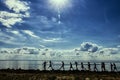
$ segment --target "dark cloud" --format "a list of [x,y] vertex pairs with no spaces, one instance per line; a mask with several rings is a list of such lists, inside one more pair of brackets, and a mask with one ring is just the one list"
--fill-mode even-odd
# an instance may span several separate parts
[[80,50],[83,51],[95,52],[98,51],[99,47],[98,45],[90,42],[85,42],[81,44]]

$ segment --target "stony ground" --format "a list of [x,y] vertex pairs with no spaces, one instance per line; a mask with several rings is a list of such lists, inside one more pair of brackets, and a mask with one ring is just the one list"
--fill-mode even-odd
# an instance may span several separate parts
[[81,71],[47,71],[31,70],[0,70],[0,80],[120,80],[120,72],[97,72]]

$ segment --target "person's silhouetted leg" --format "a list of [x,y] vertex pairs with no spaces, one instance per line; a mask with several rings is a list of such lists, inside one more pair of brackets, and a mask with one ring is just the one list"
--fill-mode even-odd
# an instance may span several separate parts
[[62,65],[59,70],[63,69],[64,70],[65,70],[64,66],[64,62],[62,60]]

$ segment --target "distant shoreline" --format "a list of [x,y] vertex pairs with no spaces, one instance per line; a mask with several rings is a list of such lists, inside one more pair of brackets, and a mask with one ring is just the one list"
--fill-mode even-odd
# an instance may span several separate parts
[[104,61],[106,63],[115,62],[116,63],[120,63],[120,61],[118,60],[67,60],[69,59],[63,60],[50,60],[52,59],[48,60],[42,59],[44,60],[0,60],[1,61],[60,61],[58,62],[63,61],[73,61],[86,62],[103,62]]

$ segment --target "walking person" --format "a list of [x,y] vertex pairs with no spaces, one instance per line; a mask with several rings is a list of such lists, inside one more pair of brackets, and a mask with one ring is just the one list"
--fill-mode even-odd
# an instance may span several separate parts
[[65,70],[64,66],[64,62],[62,60],[62,66],[61,64],[60,71],[61,69]]
[[105,64],[103,61],[101,64],[101,69],[102,71],[106,71]]
[[50,61],[49,60],[49,65],[48,69],[51,68],[51,70],[55,70],[53,68],[53,63]]
[[113,66],[114,70],[115,71],[117,72],[117,67],[115,63],[113,63],[114,68]]
[[78,70],[78,62],[75,61],[76,70]]
[[94,62],[94,71],[98,71],[97,66],[96,62],[95,64]]
[[74,70],[74,69],[71,62],[70,63],[70,70]]
[[115,71],[113,69],[113,65],[114,64],[110,63],[111,71],[111,72]]
[[43,63],[43,69],[46,70],[46,68],[47,62],[45,60]]
[[91,65],[89,61],[88,64],[88,71],[91,71]]
[[81,62],[81,66],[82,70],[85,70],[83,62]]

